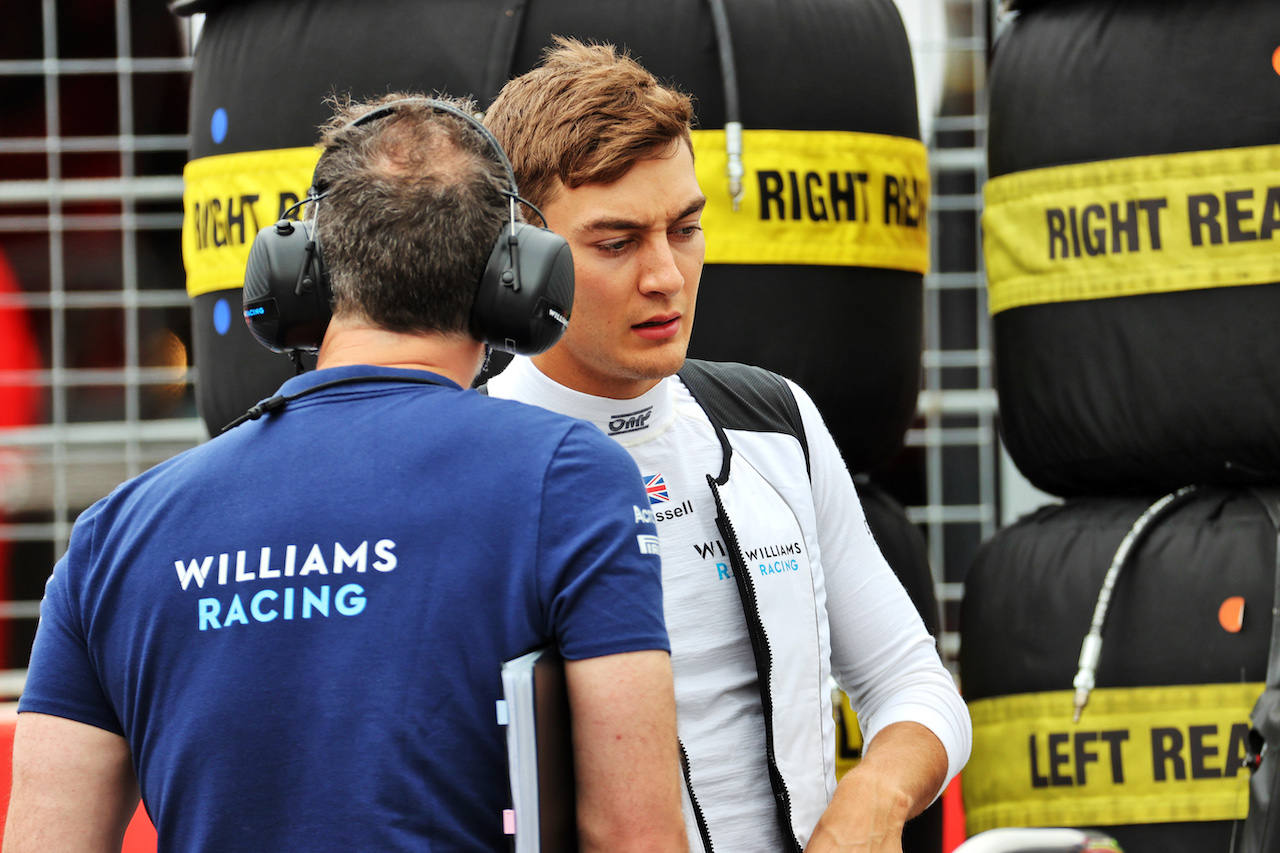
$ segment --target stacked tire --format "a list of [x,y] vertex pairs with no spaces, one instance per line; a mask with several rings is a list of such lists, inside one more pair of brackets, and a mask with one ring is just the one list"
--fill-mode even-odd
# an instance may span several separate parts
[[[1280,486],[1280,339],[1271,327],[1280,305],[1280,7],[1266,0],[1144,2],[1140,0],[1023,0],[995,43],[991,67],[989,165],[984,231],[1002,437],[1012,460],[1032,485],[1069,500],[1005,528],[981,549],[967,579],[961,615],[961,676],[975,719],[975,754],[963,781],[969,832],[1009,825],[1105,826],[1130,853],[1227,849],[1235,821],[1246,817],[1248,773],[1239,769],[1240,736],[1265,675],[1276,567],[1275,530],[1253,490]],[[1072,722],[1072,679],[1103,579],[1127,531],[1159,497],[1191,484],[1199,489],[1150,529],[1121,574],[1110,605],[1096,690],[1078,725]]]
[[1204,486],[1164,519],[1155,523],[1120,576],[1111,600],[1096,683],[1078,723],[1073,721],[1073,682],[1081,649],[1112,557],[1149,501],[1138,497],[1078,497],[1044,508],[1006,528],[982,546],[967,577],[961,612],[961,679],[974,724],[974,752],[961,780],[969,834],[1001,826],[1104,827],[1128,853],[1189,853],[1229,849],[1235,821],[1246,816],[1248,772],[1242,768],[1251,710],[1266,672],[1276,560],[1276,532],[1260,501],[1245,489]]

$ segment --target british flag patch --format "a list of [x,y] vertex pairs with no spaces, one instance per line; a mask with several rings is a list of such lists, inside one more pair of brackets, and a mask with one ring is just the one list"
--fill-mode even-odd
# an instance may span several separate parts
[[646,475],[644,478],[645,487],[651,505],[657,504],[670,501],[670,496],[662,474],[655,475]]

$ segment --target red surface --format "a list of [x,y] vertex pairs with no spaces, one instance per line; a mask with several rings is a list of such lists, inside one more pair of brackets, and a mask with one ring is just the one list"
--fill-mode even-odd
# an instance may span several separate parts
[[[39,368],[38,350],[27,312],[21,307],[0,308],[0,371],[33,371]],[[38,416],[39,396],[35,385],[3,380],[0,384],[0,428],[28,426],[36,422]],[[0,600],[10,599],[9,566],[11,542],[0,540]],[[3,252],[0,252],[0,295],[20,292],[18,282]],[[3,620],[0,624],[0,669],[24,665],[9,659],[10,622]],[[26,476],[15,468],[12,460],[0,459],[0,492],[5,488],[4,476]],[[5,520],[0,511],[0,524]],[[8,785],[7,775],[4,784]]]
[[961,774],[957,774],[943,794],[943,837],[942,849],[943,853],[950,853],[966,839],[966,824],[961,793],[960,778]]
[[126,833],[121,853],[155,853],[157,846],[157,834],[143,807],[140,805]]
[[[38,352],[28,313],[21,307],[0,308],[0,371],[33,371],[39,368]],[[40,398],[35,385],[0,381],[0,427],[25,426],[36,422]],[[0,293],[12,294],[20,291],[16,277],[2,252],[0,252]]]

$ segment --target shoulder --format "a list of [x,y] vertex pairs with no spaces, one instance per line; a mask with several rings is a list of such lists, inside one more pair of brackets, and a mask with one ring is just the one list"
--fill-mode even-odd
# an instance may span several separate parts
[[635,478],[639,483],[639,471],[633,458],[623,446],[603,433],[595,426],[587,422],[566,417],[569,426],[556,449],[555,458],[561,465],[609,478],[624,476]]
[[805,396],[796,385],[778,374],[758,366],[729,362],[713,362],[690,359],[686,361],[678,375],[713,422],[724,429],[795,434],[803,441],[804,426],[796,396]]
[[724,428],[763,431],[793,432],[798,419],[794,392],[790,383],[778,374],[757,366],[728,362],[710,362],[691,359],[686,362],[678,375],[712,420]]
[[771,433],[794,437],[803,455],[806,472],[810,467],[810,451],[806,419],[813,420],[800,401],[812,410],[812,402],[799,386],[778,374],[761,367],[739,363],[702,361],[689,359],[681,369],[679,376],[725,442],[725,430],[743,433]]

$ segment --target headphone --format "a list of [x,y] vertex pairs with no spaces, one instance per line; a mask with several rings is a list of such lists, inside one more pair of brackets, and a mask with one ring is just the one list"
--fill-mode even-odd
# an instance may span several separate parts
[[[517,199],[545,218],[536,207],[520,196],[511,163],[493,133],[474,117],[448,103],[428,98],[408,98],[381,105],[344,126],[343,131],[379,120],[406,104],[421,104],[464,120],[483,137],[506,173],[511,188],[503,191],[510,201],[509,220],[498,236],[476,289],[470,315],[470,332],[476,339],[493,348],[520,355],[537,355],[555,344],[568,326],[574,295],[573,260],[566,240],[549,230],[515,220]],[[329,190],[318,191],[315,175],[306,198],[284,212],[280,220],[259,230],[250,250],[243,289],[244,318],[252,335],[266,347],[280,354],[317,351],[332,315],[332,291],[314,220],[293,221],[287,215],[303,204],[323,200]]]

